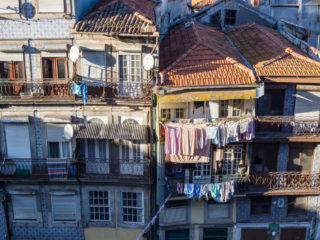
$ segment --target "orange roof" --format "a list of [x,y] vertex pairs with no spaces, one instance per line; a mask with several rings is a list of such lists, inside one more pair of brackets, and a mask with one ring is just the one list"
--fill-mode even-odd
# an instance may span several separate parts
[[242,54],[255,69],[258,75],[265,77],[269,76],[282,77],[305,77],[309,76],[316,77],[320,77],[320,63],[314,60],[309,57],[274,30],[254,23],[251,23],[242,25],[229,30],[227,33],[238,49]]
[[143,34],[156,32],[154,8],[156,7],[156,4],[150,0],[104,0],[99,3],[82,19],[75,24],[73,33],[94,33],[115,34],[113,33],[122,34]]
[[207,6],[212,4],[218,1],[219,0],[192,0],[190,5],[192,6],[190,7],[196,10],[200,10],[206,7]]
[[245,66],[244,62],[222,32],[198,22],[182,24],[175,27],[174,30],[165,36],[160,45],[160,72],[163,84],[174,87],[195,86],[230,85],[253,84],[257,82],[252,70]]

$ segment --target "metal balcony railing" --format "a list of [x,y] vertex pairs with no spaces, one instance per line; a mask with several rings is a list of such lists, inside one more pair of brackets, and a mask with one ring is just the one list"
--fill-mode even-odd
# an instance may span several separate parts
[[19,80],[0,80],[0,98],[4,99],[7,98],[16,98],[21,99],[21,98],[25,99],[32,98],[30,99],[45,98],[72,98],[72,85],[70,81],[65,79],[61,80],[51,79],[53,80],[38,80],[31,82],[23,81]]
[[105,178],[124,179],[137,178],[148,179],[152,176],[150,164],[150,159],[142,158],[117,159],[112,159],[90,158],[82,158],[77,160],[79,175],[79,177],[86,178]]
[[73,159],[5,159],[0,161],[0,179],[16,178],[31,179],[40,179],[55,180],[55,172],[63,173],[62,176],[58,174],[58,179],[63,180],[81,178],[102,179],[100,178],[107,179],[107,178],[114,179],[122,179],[139,178],[149,180],[152,176],[149,159],[105,159],[99,159],[95,158],[87,159],[84,158],[75,160]]
[[256,133],[257,135],[265,133],[270,133],[274,134],[276,132],[283,134],[281,135],[294,136],[304,136],[308,135],[315,136],[320,134],[320,119],[313,117],[307,117],[283,116],[257,116],[256,119]]
[[295,190],[302,191],[312,191],[312,190],[320,192],[320,174],[318,173],[303,172],[295,171],[289,172],[278,172],[258,173],[254,173],[249,176],[249,185],[251,186],[260,187],[258,186],[264,187],[264,191],[291,191]]
[[151,90],[153,85],[150,80],[143,79],[139,80],[113,81],[106,81],[90,79],[82,77],[79,77],[77,83],[78,84],[85,83],[88,87],[88,98],[100,98],[104,99],[115,98],[143,99],[151,99],[152,92]]

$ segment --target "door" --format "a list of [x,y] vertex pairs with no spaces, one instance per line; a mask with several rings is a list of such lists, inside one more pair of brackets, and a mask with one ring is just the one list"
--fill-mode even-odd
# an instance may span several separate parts
[[227,240],[228,238],[228,229],[226,228],[205,228],[203,232],[203,240]]
[[267,229],[242,229],[241,235],[241,239],[244,240],[267,240]]
[[306,238],[306,229],[304,228],[281,228],[281,240],[305,240]]

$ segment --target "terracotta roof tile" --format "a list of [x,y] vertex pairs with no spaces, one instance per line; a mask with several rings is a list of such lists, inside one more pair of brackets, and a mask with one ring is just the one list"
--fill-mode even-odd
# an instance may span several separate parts
[[93,33],[116,34],[137,34],[152,33],[156,32],[154,9],[157,4],[149,0],[104,0],[99,3],[81,20],[75,24],[73,32],[76,33]]
[[218,1],[219,0],[192,0],[191,4],[190,4],[192,8],[196,10],[200,10],[206,7],[207,6],[212,4]]
[[290,76],[295,77],[302,76],[316,76],[320,77],[320,63],[312,59],[274,30],[254,23],[249,23],[229,30],[227,33],[238,49],[242,54],[255,69],[259,76],[271,76],[286,77]]
[[164,85],[177,87],[188,86],[232,85],[245,84],[254,84],[256,81],[252,70],[246,67],[244,62],[222,32],[197,22],[192,23],[182,24],[175,27],[162,41],[160,45],[160,70]]

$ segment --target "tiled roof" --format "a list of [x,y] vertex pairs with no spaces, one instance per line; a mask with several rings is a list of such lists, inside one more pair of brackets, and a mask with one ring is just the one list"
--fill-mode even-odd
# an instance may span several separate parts
[[256,81],[252,70],[248,68],[222,32],[208,26],[203,25],[198,22],[188,23],[190,25],[181,24],[175,27],[174,30],[165,36],[160,45],[160,68],[163,85],[176,87],[191,86],[231,85],[236,84],[254,84]]
[[229,30],[227,33],[238,49],[242,54],[255,69],[259,76],[292,77],[320,76],[320,63],[314,60],[309,57],[274,30],[254,23],[249,23]]
[[157,4],[149,0],[104,0],[99,3],[81,20],[76,23],[73,32],[76,33],[91,33],[114,34],[152,34],[156,32],[154,9]]
[[192,8],[196,10],[200,10],[206,7],[207,6],[212,4],[218,1],[219,0],[192,0],[191,4],[190,4]]

